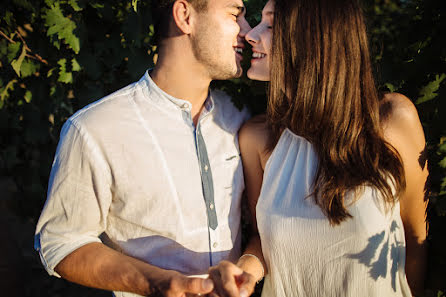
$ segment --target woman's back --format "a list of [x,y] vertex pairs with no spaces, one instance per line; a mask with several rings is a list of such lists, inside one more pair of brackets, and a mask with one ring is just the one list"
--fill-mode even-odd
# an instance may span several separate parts
[[256,208],[258,229],[262,243],[262,249],[268,268],[262,296],[288,297],[297,296],[412,296],[405,276],[405,245],[404,232],[398,203],[391,209],[386,210],[378,191],[365,186],[353,203],[351,197],[345,197],[349,203],[347,209],[353,217],[336,226],[331,226],[328,220],[314,201],[310,194],[318,164],[317,156],[311,144],[303,138],[286,129],[281,136],[265,167],[262,189]]

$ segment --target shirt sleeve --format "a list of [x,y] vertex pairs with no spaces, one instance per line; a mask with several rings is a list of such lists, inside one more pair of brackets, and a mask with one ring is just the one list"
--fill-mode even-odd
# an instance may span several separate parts
[[99,235],[105,230],[107,215],[111,201],[111,184],[110,171],[98,145],[87,133],[68,119],[62,129],[60,140],[56,153],[50,176],[47,198],[36,228],[34,243],[34,248],[39,252],[42,263],[49,274],[60,277],[54,270],[55,266],[70,253],[88,243],[101,242]]

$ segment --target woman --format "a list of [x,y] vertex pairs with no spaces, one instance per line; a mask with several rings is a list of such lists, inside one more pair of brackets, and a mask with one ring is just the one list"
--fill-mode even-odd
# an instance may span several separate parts
[[248,75],[251,79],[271,81],[267,116],[254,118],[241,129],[239,138],[244,170],[247,196],[255,230],[260,237],[254,236],[237,265],[257,279],[266,274],[262,296],[409,296],[422,290],[425,267],[425,244],[426,234],[424,189],[427,176],[426,160],[422,158],[425,145],[424,134],[414,105],[401,94],[388,94],[379,100],[373,80],[364,22],[360,6],[357,0],[284,0],[275,2],[269,1],[263,9],[261,22],[247,34],[246,39],[252,45],[253,57]]

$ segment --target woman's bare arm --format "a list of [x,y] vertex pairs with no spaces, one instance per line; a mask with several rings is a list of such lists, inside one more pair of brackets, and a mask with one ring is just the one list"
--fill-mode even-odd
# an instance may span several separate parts
[[406,275],[408,282],[413,294],[418,294],[423,292],[427,258],[427,248],[426,239],[427,235],[426,216],[427,199],[426,194],[426,185],[428,174],[426,155],[426,146],[424,134],[416,109],[412,102],[406,97],[400,94],[394,93],[386,95],[382,102],[391,107],[388,115],[383,122],[384,134],[387,141],[394,146],[401,156],[403,163],[406,182],[406,188],[403,194],[400,198],[400,212],[404,227],[406,242]]

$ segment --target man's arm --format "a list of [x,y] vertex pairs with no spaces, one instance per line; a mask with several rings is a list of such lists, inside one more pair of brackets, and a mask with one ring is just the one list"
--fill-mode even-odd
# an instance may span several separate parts
[[76,125],[69,120],[62,129],[60,141],[51,173],[47,200],[36,228],[35,247],[39,252],[42,262],[49,273],[86,286],[108,290],[125,291],[145,295],[156,293],[166,296],[183,296],[185,292],[198,293],[207,293],[213,289],[212,280],[205,281],[201,279],[189,278],[175,271],[168,271],[120,253],[102,244],[98,236],[105,231],[107,224],[107,219],[112,200],[113,177],[110,171],[109,166],[94,138],[80,125]]
[[165,270],[142,261],[122,254],[108,247],[101,243],[89,243],[77,249],[67,256],[55,267],[55,271],[68,280],[85,286],[114,291],[121,291],[135,293],[144,296],[159,294],[170,297],[183,297],[186,293],[197,294],[206,294],[212,291],[213,287],[213,283],[210,279],[193,278],[185,276],[178,272],[171,270]]

